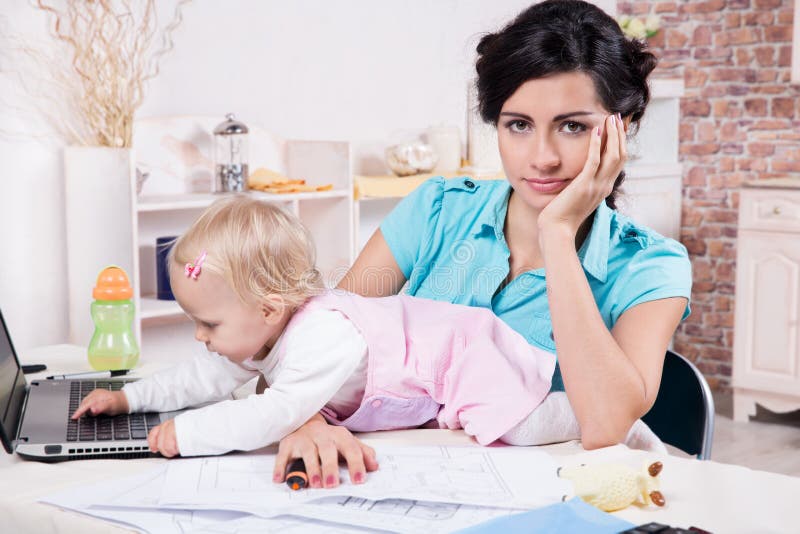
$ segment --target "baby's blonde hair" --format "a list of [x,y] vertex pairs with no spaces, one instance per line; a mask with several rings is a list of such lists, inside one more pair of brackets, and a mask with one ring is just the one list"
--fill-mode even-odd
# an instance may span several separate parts
[[175,243],[170,253],[170,260],[182,277],[185,264],[196,260],[204,250],[207,254],[200,272],[213,272],[222,276],[243,302],[259,301],[272,294],[279,294],[290,308],[299,307],[311,296],[319,293],[324,287],[321,276],[315,267],[315,249],[309,232],[298,219],[275,205],[242,195],[236,195],[213,202]]

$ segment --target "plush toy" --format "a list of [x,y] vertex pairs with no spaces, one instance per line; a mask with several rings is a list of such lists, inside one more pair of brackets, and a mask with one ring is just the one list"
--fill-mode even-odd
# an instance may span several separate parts
[[659,482],[656,478],[661,471],[663,466],[661,462],[656,462],[644,467],[639,473],[627,466],[619,464],[582,465],[559,468],[558,475],[573,482],[575,489],[575,494],[580,497],[586,502],[602,510],[610,512],[622,509],[639,500],[640,496],[645,505],[655,504],[662,507],[665,503],[665,499],[659,490]]

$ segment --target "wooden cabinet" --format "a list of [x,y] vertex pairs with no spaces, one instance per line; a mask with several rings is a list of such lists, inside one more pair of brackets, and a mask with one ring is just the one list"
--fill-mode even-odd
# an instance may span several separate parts
[[773,411],[782,412],[800,408],[800,180],[781,179],[760,181],[744,187],[740,194],[733,367],[734,419],[745,421],[755,413],[755,402]]

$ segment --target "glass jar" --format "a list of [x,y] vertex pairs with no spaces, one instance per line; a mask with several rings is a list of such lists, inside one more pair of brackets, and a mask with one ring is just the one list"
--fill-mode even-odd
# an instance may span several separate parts
[[215,172],[213,184],[213,192],[242,192],[247,190],[248,168],[248,128],[242,123],[236,120],[233,114],[228,114],[225,121],[219,124],[214,130],[214,152]]

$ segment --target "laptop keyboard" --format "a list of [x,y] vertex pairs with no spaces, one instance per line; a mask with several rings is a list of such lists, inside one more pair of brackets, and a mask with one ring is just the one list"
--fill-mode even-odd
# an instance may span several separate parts
[[[149,430],[161,423],[158,413],[137,413],[112,416],[101,415],[97,416],[83,416],[77,420],[68,419],[66,440],[78,442],[89,441],[110,441],[146,439]],[[76,381],[71,383],[68,418],[73,414],[85,396],[95,389],[105,389],[118,392],[124,385],[125,381]]]

